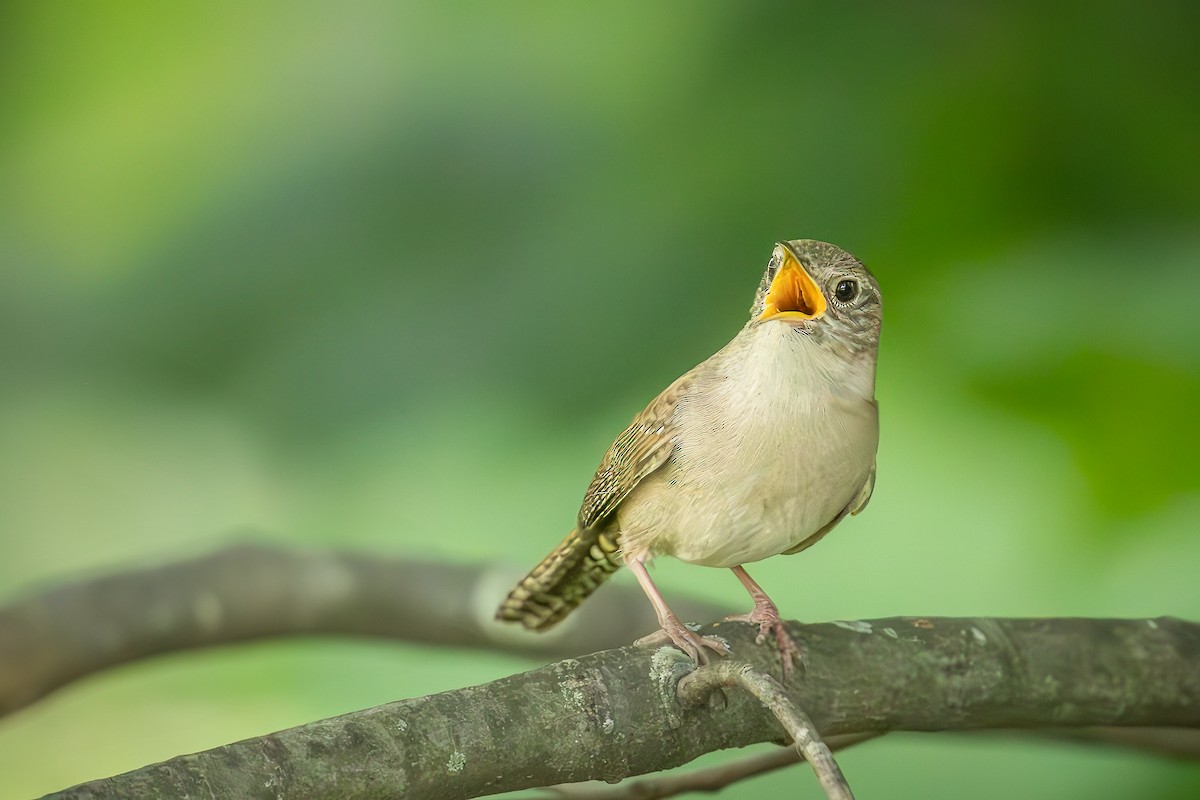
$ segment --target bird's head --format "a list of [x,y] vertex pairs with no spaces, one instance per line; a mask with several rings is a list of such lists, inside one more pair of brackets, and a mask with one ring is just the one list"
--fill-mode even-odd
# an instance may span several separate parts
[[836,343],[855,352],[874,350],[878,343],[882,312],[881,299],[878,284],[868,269],[852,255],[831,244],[812,240],[793,240],[778,243],[775,247],[755,297],[749,325],[787,325],[821,343]]

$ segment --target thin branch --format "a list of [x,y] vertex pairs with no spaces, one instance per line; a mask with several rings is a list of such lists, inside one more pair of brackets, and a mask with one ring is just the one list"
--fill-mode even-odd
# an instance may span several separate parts
[[771,675],[758,671],[752,664],[721,660],[703,666],[681,680],[678,691],[681,700],[690,704],[697,704],[708,699],[713,692],[723,686],[737,686],[745,690],[761,702],[776,718],[790,737],[797,752],[810,764],[829,800],[854,800],[853,793],[830,749],[821,738],[811,719],[789,698],[781,685]]
[[[682,765],[705,753],[780,739],[779,723],[757,700],[732,691],[723,705],[690,706],[677,700],[676,686],[693,664],[669,646],[651,652],[629,646],[567,660],[491,683],[385,705],[186,756],[64,791],[61,798],[175,796],[388,798],[402,796],[449,800],[586,780],[615,781]],[[827,736],[855,733],[1100,726],[1200,726],[1200,625],[1179,620],[895,618],[863,622],[788,626],[791,634],[806,644],[806,670],[786,692]],[[736,656],[762,671],[779,669],[775,648],[754,645],[755,626],[726,622],[704,630],[727,638]]]
[[546,788],[552,795],[570,800],[661,800],[689,792],[716,792],[736,782],[795,764],[803,760],[795,749],[788,747],[755,754],[717,766],[673,775],[626,781],[615,787],[600,786],[594,783],[561,785]]
[[[734,783],[799,763],[804,760],[794,747],[777,747],[769,751],[758,753],[715,766],[682,773],[624,781],[618,786],[603,786],[593,783],[560,785],[546,788],[552,795],[573,800],[661,800],[691,792],[715,793]],[[846,734],[827,738],[827,743],[834,752],[877,737],[877,734]]]
[[[498,649],[560,657],[620,646],[657,627],[653,611],[635,586],[609,586],[552,633],[543,637],[491,620],[497,601],[524,573],[520,568],[503,565],[457,565],[352,553],[242,544],[188,560],[82,579],[28,594],[0,607],[0,717],[22,707],[75,680],[124,663],[174,651],[292,635],[346,635]],[[710,620],[729,611],[710,604],[681,599],[679,609],[686,619]]]
[[1060,730],[1030,731],[1035,734],[1040,733],[1052,738],[1088,744],[1106,744],[1123,748],[1140,750],[1162,756],[1191,761],[1200,761],[1200,728],[1156,727],[1122,728],[1114,727]]

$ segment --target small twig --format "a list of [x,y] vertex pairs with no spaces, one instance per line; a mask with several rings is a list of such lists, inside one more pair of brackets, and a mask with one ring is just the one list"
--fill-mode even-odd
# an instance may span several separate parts
[[[803,760],[799,752],[793,747],[777,748],[767,752],[754,754],[716,766],[677,774],[624,781],[618,787],[600,786],[593,782],[578,784],[565,784],[547,788],[553,795],[571,800],[662,800],[691,792],[715,793],[734,783],[795,764]],[[873,738],[878,734],[863,734],[832,735],[827,742],[831,750],[837,751]]]
[[757,670],[750,664],[722,660],[700,668],[681,679],[678,689],[680,698],[686,702],[698,702],[710,696],[714,689],[724,686],[739,686],[754,696],[774,715],[790,736],[798,753],[809,763],[830,800],[854,800],[854,796],[829,747],[820,737],[811,719],[791,702],[782,686],[771,676]]
[[[1136,749],[1166,757],[1190,761],[1200,761],[1200,729],[1176,727],[1148,727],[1132,728],[1110,727],[1089,727],[1069,729],[1047,729],[1023,732],[1032,735],[1040,735],[1065,741],[1093,744],[1105,744]],[[1010,736],[1013,731],[1006,731]]]
[[802,758],[794,748],[776,748],[768,752],[760,753],[717,766],[678,774],[625,781],[614,787],[599,786],[594,782],[561,785],[546,788],[554,796],[573,800],[660,800],[693,791],[714,792],[738,781],[797,763]]

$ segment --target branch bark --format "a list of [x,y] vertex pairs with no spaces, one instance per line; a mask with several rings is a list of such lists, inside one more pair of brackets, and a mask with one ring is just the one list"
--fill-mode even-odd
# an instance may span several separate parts
[[[75,680],[127,662],[176,651],[289,635],[350,635],[518,651],[560,657],[620,646],[657,627],[652,609],[636,586],[615,586],[598,595],[551,634],[540,636],[491,621],[498,600],[525,572],[519,568],[502,565],[460,565],[342,552],[241,544],[198,558],[84,579],[28,594],[0,608],[0,718]],[[728,612],[705,602],[680,599],[679,610],[686,619],[709,620]]]
[[[726,703],[690,706],[676,699],[676,685],[692,664],[669,646],[652,652],[629,647],[562,661],[488,684],[392,703],[156,764],[115,777],[80,785],[53,796],[65,798],[110,798],[136,796],[186,796],[387,798],[401,796],[453,799],[594,779],[610,781],[680,765],[710,751],[785,738],[777,720],[753,698],[730,692]],[[862,622],[788,626],[806,646],[806,671],[787,687],[789,699],[805,710],[823,735],[1008,728],[1067,729],[1084,726],[1200,726],[1200,625],[1171,618],[1146,620],[893,618]],[[754,646],[754,626],[725,622],[708,630],[729,640],[738,658],[775,674],[780,669],[774,648]]]

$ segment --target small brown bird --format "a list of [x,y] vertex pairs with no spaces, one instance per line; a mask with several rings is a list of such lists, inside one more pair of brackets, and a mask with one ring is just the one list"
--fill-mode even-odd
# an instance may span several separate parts
[[848,515],[860,512],[872,497],[879,427],[874,387],[882,308],[878,284],[865,266],[845,251],[821,241],[797,240],[776,244],[757,292],[748,323],[725,347],[667,387],[611,445],[587,490],[574,530],[508,594],[496,616],[541,632],[560,622],[622,564],[629,565],[654,607],[663,632],[639,641],[668,638],[698,662],[705,661],[704,648],[726,654],[725,644],[689,630],[669,608],[647,572],[646,563],[657,554],[670,555],[692,564],[731,568],[755,602],[751,613],[731,618],[759,624],[758,642],[773,633],[787,674],[800,651],[781,623],[777,607],[741,564],[807,549]]

